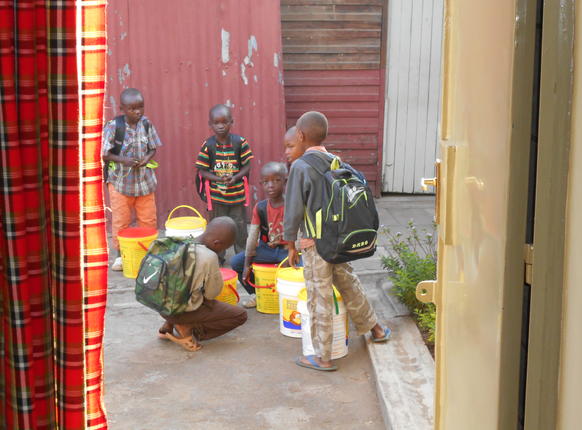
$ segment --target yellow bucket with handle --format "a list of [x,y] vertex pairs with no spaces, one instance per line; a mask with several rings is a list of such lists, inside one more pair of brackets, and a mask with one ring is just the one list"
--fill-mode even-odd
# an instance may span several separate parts
[[278,268],[278,264],[263,264],[255,263],[251,265],[254,275],[255,284],[248,282],[255,288],[256,294],[256,310],[259,312],[269,314],[279,314],[279,295],[276,288],[276,276]]
[[215,299],[232,305],[236,305],[240,299],[239,295],[236,289],[237,278],[237,274],[234,270],[225,268],[220,269],[223,279],[223,288],[221,292]]
[[118,232],[118,238],[122,260],[123,270],[123,275],[128,278],[136,278],[143,258],[146,254],[151,243],[157,238],[158,234],[157,230],[152,228],[138,227],[129,227]]
[[[183,238],[191,236],[196,237],[202,234],[205,230],[207,222],[195,208],[187,205],[181,205],[176,207],[171,211],[165,224],[166,231],[165,233],[166,237],[172,237]],[[194,212],[198,216],[185,216],[172,218],[174,212],[181,208],[187,208]]]

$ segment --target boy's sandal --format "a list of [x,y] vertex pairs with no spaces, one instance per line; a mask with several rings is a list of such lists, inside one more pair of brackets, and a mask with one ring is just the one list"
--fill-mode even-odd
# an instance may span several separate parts
[[372,342],[377,343],[382,343],[386,342],[390,339],[391,333],[391,329],[387,327],[384,330],[384,335],[381,337],[377,338],[372,335],[371,336]]
[[338,367],[334,365],[327,367],[320,366],[315,360],[315,355],[306,355],[308,356],[304,356],[308,361],[310,363],[306,363],[302,361],[302,357],[298,357],[295,362],[298,366],[321,371],[334,371],[338,369]]
[[183,338],[179,338],[170,333],[165,333],[165,337],[175,343],[179,345],[185,349],[190,352],[194,352],[200,350],[203,346],[198,343],[194,342],[192,336],[188,336]]

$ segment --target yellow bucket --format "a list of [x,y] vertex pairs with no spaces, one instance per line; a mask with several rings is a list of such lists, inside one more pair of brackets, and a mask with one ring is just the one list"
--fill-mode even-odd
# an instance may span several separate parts
[[[181,205],[176,207],[171,211],[165,224],[166,232],[166,237],[176,237],[181,238],[191,236],[196,237],[203,233],[206,227],[207,222],[195,208],[187,205]],[[175,211],[180,208],[188,208],[194,212],[199,216],[172,217]]]
[[252,264],[252,268],[254,275],[255,284],[250,284],[256,288],[256,308],[258,312],[269,314],[279,314],[279,296],[276,287],[276,278],[278,266],[277,264],[260,264]]
[[150,244],[157,238],[158,234],[157,230],[152,228],[135,227],[131,227],[119,231],[118,236],[123,268],[124,277],[133,278],[137,277],[140,265],[143,258],[146,254]]
[[236,288],[237,278],[237,273],[233,270],[224,268],[220,268],[223,278],[224,284],[223,288],[221,292],[215,299],[229,304],[235,305],[239,302],[240,298],[237,292]]

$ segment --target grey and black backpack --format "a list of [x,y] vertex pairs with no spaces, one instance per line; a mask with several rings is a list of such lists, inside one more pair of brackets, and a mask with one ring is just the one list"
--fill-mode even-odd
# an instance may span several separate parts
[[324,260],[334,264],[347,262],[371,256],[375,253],[379,223],[379,219],[371,191],[363,174],[348,164],[341,161],[338,157],[328,153],[323,157],[315,152],[308,152],[300,158],[308,164],[322,176],[323,197],[319,206],[313,209],[314,221],[306,217],[306,227],[315,239],[317,251]]

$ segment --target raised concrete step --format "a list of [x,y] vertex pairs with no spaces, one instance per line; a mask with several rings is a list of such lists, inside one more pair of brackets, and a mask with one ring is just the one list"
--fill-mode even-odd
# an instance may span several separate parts
[[386,428],[392,430],[429,430],[433,429],[434,413],[434,384],[435,374],[434,361],[423,340],[415,323],[409,315],[409,310],[390,293],[391,285],[384,270],[382,274],[376,272],[359,274],[368,298],[374,307],[380,321],[388,325],[392,330],[391,340],[384,344],[377,344],[368,340],[366,344],[372,364],[379,399]]

